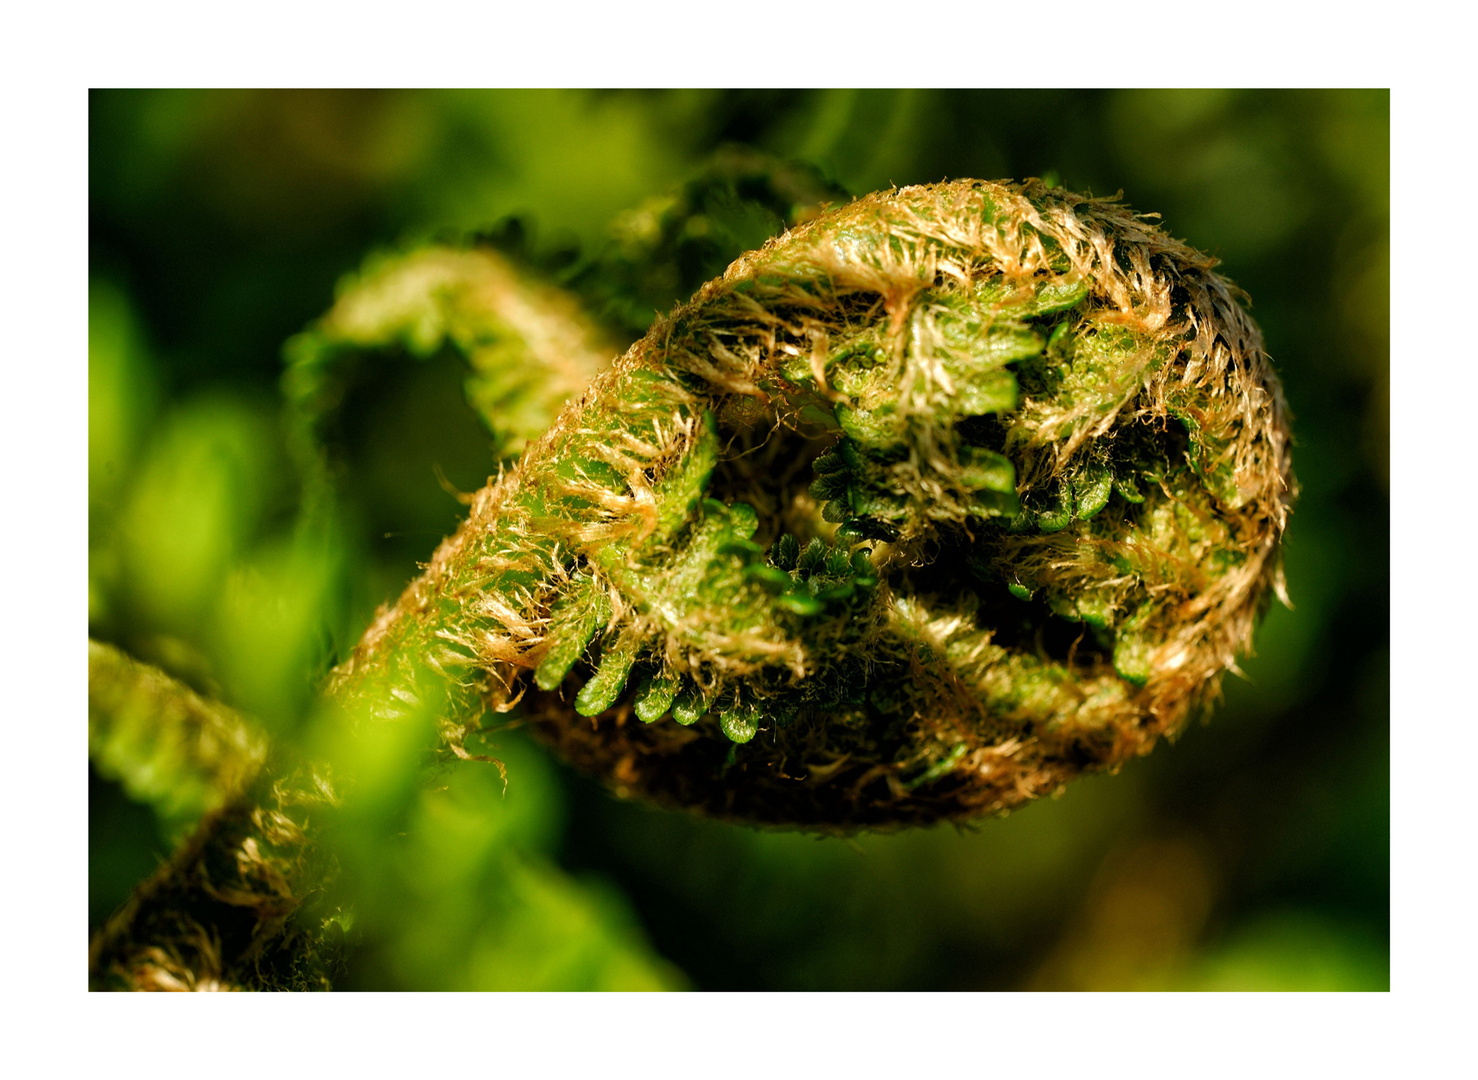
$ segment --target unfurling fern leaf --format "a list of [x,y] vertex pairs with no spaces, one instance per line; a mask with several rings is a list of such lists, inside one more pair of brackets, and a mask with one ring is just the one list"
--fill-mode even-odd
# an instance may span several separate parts
[[1112,768],[1179,728],[1235,662],[1279,577],[1279,543],[1293,494],[1286,411],[1256,328],[1209,260],[1116,204],[1046,188],[965,181],[876,194],[814,219],[742,258],[649,331],[530,445],[514,469],[474,497],[470,517],[334,676],[332,690],[342,701],[371,696],[386,717],[422,697],[421,679],[446,677],[455,689],[442,731],[454,749],[477,727],[480,707],[523,711],[547,740],[622,791],[723,816],[786,826],[854,828],[964,817],[1012,808],[1090,769]]

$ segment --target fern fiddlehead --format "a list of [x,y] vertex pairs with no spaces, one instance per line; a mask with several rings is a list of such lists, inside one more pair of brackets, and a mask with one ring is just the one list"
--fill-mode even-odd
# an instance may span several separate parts
[[1010,809],[1090,768],[1113,767],[1178,728],[1233,664],[1278,577],[1278,546],[1293,494],[1286,411],[1257,330],[1211,262],[1119,206],[1045,188],[966,181],[873,195],[811,221],[741,259],[662,321],[592,384],[506,474],[475,496],[468,519],[335,673],[330,693],[390,716],[413,709],[432,678],[454,688],[441,733],[460,754],[482,705],[521,712],[570,758],[627,793],[761,823],[843,828],[929,821]]
[[[516,467],[474,497],[469,518],[333,676],[329,693],[358,717],[407,718],[437,710],[444,742],[462,756],[484,706],[522,716],[570,758],[625,792],[746,821],[814,828],[878,827],[1008,810],[1088,769],[1112,767],[1178,728],[1231,664],[1278,579],[1278,545],[1293,491],[1285,410],[1257,331],[1207,260],[1118,206],[1045,189],[964,182],[876,195],[814,220],[745,257],[652,329],[527,449]],[[306,792],[263,781],[252,795],[220,807],[94,948],[94,965],[131,985],[309,985],[322,980],[318,927],[279,937],[323,869],[290,809]],[[371,265],[328,317],[294,345],[288,392],[309,428],[331,410],[344,351],[402,341],[421,354],[448,339],[467,356],[477,385],[531,408],[482,410],[500,446],[515,454],[540,416],[602,362],[588,332],[539,351],[543,321],[509,320],[527,302],[557,321],[562,301],[527,290],[482,253],[435,251]],[[511,346],[555,379],[504,379]],[[200,873],[221,852],[227,874]]]

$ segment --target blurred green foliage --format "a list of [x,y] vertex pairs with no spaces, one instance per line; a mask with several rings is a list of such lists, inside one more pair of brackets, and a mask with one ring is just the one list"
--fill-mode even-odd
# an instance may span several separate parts
[[[494,737],[509,787],[491,766],[464,762],[420,783],[415,732],[361,752],[384,755],[345,810],[337,849],[353,896],[347,988],[1040,988],[1383,989],[1389,986],[1389,450],[1389,95],[1384,91],[777,91],[257,92],[93,92],[90,129],[89,630],[251,716],[278,739],[328,739],[312,710],[315,685],[463,513],[451,490],[474,491],[497,466],[494,446],[461,395],[465,370],[446,352],[412,365],[377,360],[345,401],[338,438],[351,467],[335,518],[306,523],[278,396],[282,343],[331,305],[334,282],[375,249],[477,232],[536,273],[576,291],[619,343],[810,202],[941,178],[1046,176],[1162,214],[1168,231],[1224,259],[1223,271],[1249,291],[1294,412],[1301,499],[1286,541],[1291,611],[1276,606],[1213,719],[1115,777],[1088,778],[1057,799],[962,832],[946,828],[843,840],[746,830],[618,802],[509,731]],[[167,830],[113,781],[90,773],[89,918],[95,927],[168,850]]]

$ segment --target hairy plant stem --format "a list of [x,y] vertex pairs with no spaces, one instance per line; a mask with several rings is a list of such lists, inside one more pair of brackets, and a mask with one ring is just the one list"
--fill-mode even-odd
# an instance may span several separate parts
[[207,700],[160,671],[97,642],[90,642],[89,707],[91,757],[102,774],[119,779],[134,797],[152,803],[166,825],[191,830],[173,853],[95,933],[89,947],[89,980],[94,989],[203,990],[327,988],[333,961],[330,942],[289,923],[326,875],[308,831],[308,814],[332,807],[338,801],[327,781],[281,761],[269,762],[265,738],[249,721],[217,702]]

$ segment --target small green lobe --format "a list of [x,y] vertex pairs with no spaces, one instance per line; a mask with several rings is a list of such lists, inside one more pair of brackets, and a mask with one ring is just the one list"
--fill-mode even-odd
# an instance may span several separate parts
[[786,533],[777,540],[773,550],[772,560],[775,566],[785,572],[795,568],[800,554],[799,543],[794,535]]
[[759,718],[753,706],[736,705],[720,713],[719,721],[722,731],[732,742],[741,744],[751,741],[757,732]]
[[789,592],[777,597],[775,602],[778,606],[795,614],[805,616],[810,616],[818,614],[823,610],[823,604],[815,597],[803,592]]
[[1086,281],[1080,280],[1075,282],[1053,281],[1040,286],[1037,291],[1033,314],[1039,316],[1065,311],[1077,306],[1088,294],[1088,286]]
[[639,719],[645,723],[651,723],[661,718],[671,708],[680,685],[679,681],[675,676],[657,673],[647,677],[642,683],[637,693],[634,709]]
[[594,716],[612,706],[619,697],[627,682],[638,651],[638,641],[633,638],[629,640],[618,640],[613,647],[605,651],[595,674],[581,689],[575,700],[575,711],[581,715]]
[[692,447],[664,477],[657,487],[657,521],[654,538],[663,541],[670,540],[687,522],[694,504],[702,495],[718,459],[719,451],[717,424],[712,412],[704,412],[700,432]]
[[819,537],[812,539],[803,552],[799,556],[796,569],[802,577],[808,577],[817,572],[823,565],[826,557],[827,545]]
[[708,704],[705,698],[696,690],[692,688],[686,688],[676,698],[671,707],[673,718],[679,725],[688,726],[696,722],[708,711]]
[[790,588],[793,583],[789,574],[777,567],[755,564],[746,567],[744,571],[745,576],[754,581],[772,595],[778,595]]
[[1035,515],[1035,524],[1043,532],[1049,533],[1064,530],[1073,521],[1074,503],[1071,488],[1064,483],[1058,489],[1057,501],[1054,505],[1037,509]]
[[552,610],[548,638],[553,644],[535,671],[534,681],[541,690],[552,690],[557,688],[582,655],[597,631],[610,617],[609,601],[590,578],[578,579]]
[[1106,469],[1093,469],[1089,468],[1073,482],[1077,517],[1081,520],[1090,519],[1107,505],[1114,483],[1113,474]]
[[1143,687],[1147,682],[1151,671],[1150,664],[1151,651],[1147,643],[1139,635],[1128,633],[1121,633],[1116,640],[1113,657],[1114,667],[1119,676],[1136,687]]
[[863,447],[874,451],[891,449],[903,442],[903,424],[892,404],[884,405],[873,411],[855,408],[842,403],[835,407],[835,420],[850,438]]
[[987,490],[1015,494],[1015,469],[1010,459],[1001,454],[985,449],[964,444],[960,449],[960,482],[965,489],[971,491]]
[[1019,387],[1014,374],[1009,371],[998,371],[982,374],[958,387],[954,407],[961,415],[983,415],[989,413],[1008,413],[1015,410],[1019,402]]
[[1139,504],[1145,502],[1145,496],[1138,488],[1132,477],[1116,475],[1113,480],[1113,489],[1119,493],[1128,503]]

